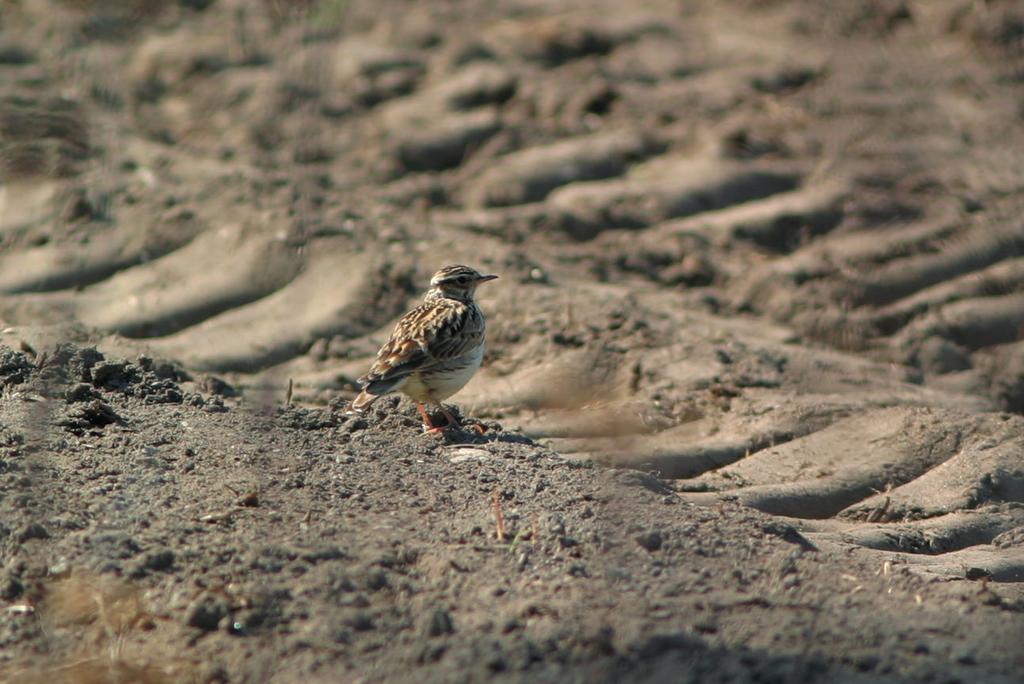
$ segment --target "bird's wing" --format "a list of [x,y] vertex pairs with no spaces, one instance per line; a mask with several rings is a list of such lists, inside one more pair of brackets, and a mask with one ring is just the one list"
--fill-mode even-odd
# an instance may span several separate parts
[[448,359],[456,358],[476,347],[482,340],[482,330],[478,331],[471,308],[456,302],[422,304],[408,313],[400,319],[387,343],[381,348],[374,363],[367,374],[359,379],[361,385],[393,384],[412,373]]
[[470,352],[483,342],[483,334],[482,319],[474,308],[458,303],[449,314],[437,318],[436,325],[431,326],[430,335],[427,341],[428,353],[437,362],[458,358]]

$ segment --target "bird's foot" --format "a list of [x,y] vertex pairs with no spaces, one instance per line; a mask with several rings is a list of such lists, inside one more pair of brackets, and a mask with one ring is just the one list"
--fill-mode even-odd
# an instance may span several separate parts
[[423,420],[424,431],[429,434],[440,434],[454,427],[459,427],[458,423],[442,405],[442,410],[448,420],[447,424],[439,426],[435,425],[431,420],[428,412],[421,402],[417,402],[417,408]]
[[463,426],[449,414],[447,423],[443,425],[435,425],[432,423],[424,422],[424,430],[429,434],[441,434],[450,431],[460,430]]
[[417,402],[417,407],[423,420],[424,431],[429,434],[441,434],[451,430],[453,431],[467,428],[481,435],[485,433],[486,429],[483,425],[474,420],[465,426],[447,409],[439,401],[437,405],[445,417],[447,422],[443,425],[435,425],[431,419],[425,407],[421,403]]

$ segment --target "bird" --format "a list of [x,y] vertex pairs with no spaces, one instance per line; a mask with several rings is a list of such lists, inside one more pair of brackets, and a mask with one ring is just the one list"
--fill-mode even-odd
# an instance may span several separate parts
[[[388,340],[380,349],[369,371],[357,380],[361,391],[350,405],[354,411],[364,411],[379,397],[398,390],[415,401],[427,432],[438,433],[458,425],[458,420],[440,403],[464,388],[482,364],[485,347],[485,319],[474,298],[475,291],[480,284],[497,279],[498,275],[485,275],[466,265],[447,265],[434,273],[422,303],[400,317]],[[447,425],[435,427],[423,404],[438,405],[448,421]]]

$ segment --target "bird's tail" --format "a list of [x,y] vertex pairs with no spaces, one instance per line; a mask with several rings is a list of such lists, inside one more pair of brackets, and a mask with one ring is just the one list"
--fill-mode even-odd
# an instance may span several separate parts
[[364,390],[352,401],[351,408],[357,411],[361,411],[369,407],[380,395],[371,394]]

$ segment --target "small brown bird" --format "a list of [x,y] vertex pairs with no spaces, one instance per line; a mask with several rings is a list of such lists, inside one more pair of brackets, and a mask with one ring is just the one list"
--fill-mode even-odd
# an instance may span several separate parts
[[[473,298],[478,285],[499,277],[495,275],[482,275],[474,269],[463,265],[449,265],[435,273],[422,303],[401,318],[367,374],[358,379],[361,391],[351,404],[354,410],[363,410],[381,395],[400,390],[415,401],[428,431],[436,432],[459,424],[441,402],[462,389],[480,367],[485,349],[485,320]],[[424,407],[425,403],[439,406],[448,420],[448,425],[439,427],[433,425]]]

